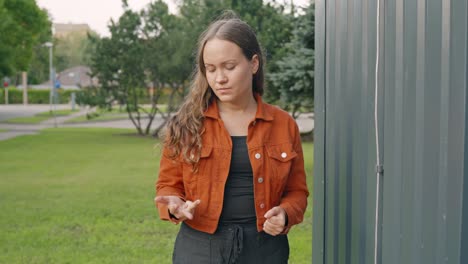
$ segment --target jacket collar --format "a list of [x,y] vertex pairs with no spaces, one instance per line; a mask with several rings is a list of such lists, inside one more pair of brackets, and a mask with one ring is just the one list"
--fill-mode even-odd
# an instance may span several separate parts
[[[261,119],[266,121],[270,121],[274,120],[272,115],[265,106],[267,105],[262,101],[262,100],[261,96],[259,94],[255,94],[255,98],[257,103],[257,110],[256,112],[255,119]],[[220,119],[219,112],[219,110],[216,98],[214,97],[207,109],[205,111],[203,116],[216,119]]]

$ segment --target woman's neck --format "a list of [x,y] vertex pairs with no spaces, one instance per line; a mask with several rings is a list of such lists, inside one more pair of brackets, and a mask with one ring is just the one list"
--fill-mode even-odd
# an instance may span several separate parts
[[219,115],[223,121],[224,125],[228,132],[232,136],[246,136],[248,133],[248,126],[255,118],[257,107],[257,103],[254,97],[252,95],[251,100],[246,100],[241,104],[237,104],[222,102],[218,101]]
[[254,97],[253,96],[249,96],[249,100],[245,100],[239,103],[225,102],[217,101],[218,105],[219,113],[236,114],[255,113],[257,108],[257,103]]

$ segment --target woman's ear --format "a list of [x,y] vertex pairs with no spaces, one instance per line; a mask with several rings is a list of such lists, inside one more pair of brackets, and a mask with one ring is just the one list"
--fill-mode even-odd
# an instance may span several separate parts
[[256,74],[259,68],[259,58],[257,54],[254,54],[252,57],[251,61],[252,65],[252,73],[255,74]]

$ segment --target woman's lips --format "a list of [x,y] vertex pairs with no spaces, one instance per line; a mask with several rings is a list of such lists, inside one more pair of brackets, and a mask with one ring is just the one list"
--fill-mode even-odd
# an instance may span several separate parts
[[225,93],[230,91],[232,89],[228,88],[218,88],[217,91],[221,93]]

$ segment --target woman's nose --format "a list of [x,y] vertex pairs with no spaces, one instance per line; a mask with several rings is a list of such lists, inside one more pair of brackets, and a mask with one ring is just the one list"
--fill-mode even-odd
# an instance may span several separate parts
[[219,71],[216,75],[216,82],[221,83],[226,82],[227,80],[227,78],[225,74],[221,71]]

